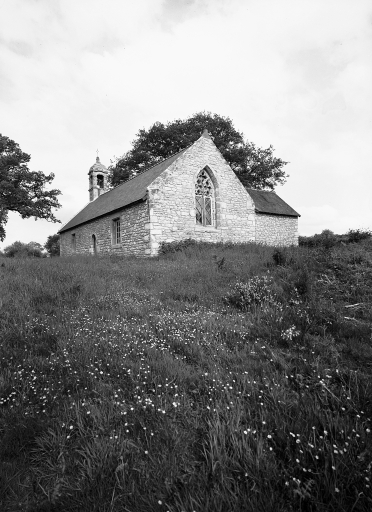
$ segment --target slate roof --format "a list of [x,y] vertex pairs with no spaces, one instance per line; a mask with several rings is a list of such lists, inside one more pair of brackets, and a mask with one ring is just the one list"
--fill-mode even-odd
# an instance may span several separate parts
[[75,216],[66,224],[62,227],[59,233],[63,232],[119,209],[134,203],[146,199],[147,187],[189,148],[184,149],[127,181],[111,190],[103,194],[93,201],[89,203]]
[[[147,195],[147,187],[173,163],[188,150],[190,146],[184,149],[127,181],[111,190],[103,194],[93,201],[89,203],[76,215],[66,224],[60,229],[59,233],[72,229],[80,225],[125,207],[142,200],[145,200]],[[300,215],[283,200],[273,192],[265,191],[260,191],[253,189],[247,189],[255,204],[255,209],[257,213],[269,214],[299,217]],[[97,160],[102,167],[104,166]]]
[[257,213],[290,216],[297,217],[301,216],[291,207],[274,192],[268,191],[260,191],[253,189],[247,189],[247,191],[253,200],[255,205],[255,209]]

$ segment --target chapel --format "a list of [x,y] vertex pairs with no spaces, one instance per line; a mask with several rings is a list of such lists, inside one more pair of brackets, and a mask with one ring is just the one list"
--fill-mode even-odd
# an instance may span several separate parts
[[89,169],[89,203],[60,229],[61,256],[77,254],[108,254],[150,256],[157,255],[160,244],[190,238],[201,241],[216,242],[254,242],[277,246],[298,245],[298,219],[300,215],[274,192],[249,189],[244,187],[218,149],[206,129],[200,138],[188,147],[140,173],[113,189],[108,187],[108,171],[97,156],[96,163]]

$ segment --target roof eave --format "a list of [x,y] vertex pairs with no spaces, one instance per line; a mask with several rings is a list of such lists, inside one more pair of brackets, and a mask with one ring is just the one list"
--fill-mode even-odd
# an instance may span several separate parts
[[118,211],[123,210],[129,207],[142,202],[146,200],[147,198],[147,192],[143,197],[139,199],[125,205],[109,211],[103,214],[97,216],[85,221],[79,223],[71,227],[66,228],[68,229],[63,228],[59,231],[57,232],[60,234],[68,231],[73,230],[83,225],[88,224],[93,221],[113,214]]
[[301,217],[301,215],[296,212],[292,214],[288,213],[280,213],[264,211],[257,208],[255,208],[255,212],[257,213],[269,215],[274,215],[286,217]]

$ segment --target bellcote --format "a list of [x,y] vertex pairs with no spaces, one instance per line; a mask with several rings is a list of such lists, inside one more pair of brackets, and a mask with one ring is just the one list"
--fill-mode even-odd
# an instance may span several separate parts
[[108,191],[108,171],[106,167],[101,163],[99,158],[97,155],[96,159],[96,163],[91,166],[88,173],[89,179],[89,200],[93,201],[99,197],[99,196]]

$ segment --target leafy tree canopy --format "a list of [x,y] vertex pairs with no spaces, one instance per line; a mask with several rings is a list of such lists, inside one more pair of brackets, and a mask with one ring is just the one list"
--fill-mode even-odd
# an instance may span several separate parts
[[9,246],[5,247],[4,251],[4,255],[7,257],[25,258],[26,257],[44,257],[43,251],[43,247],[39,243],[35,242],[24,243],[17,241]]
[[207,112],[200,112],[185,120],[177,120],[165,124],[157,122],[147,130],[143,129],[139,130],[137,137],[132,143],[133,147],[121,157],[116,159],[109,168],[111,184],[116,186],[130,178],[134,175],[178,152],[195,142],[206,128],[211,135],[216,145],[244,186],[252,188],[273,190],[275,185],[285,183],[287,177],[283,168],[288,163],[274,156],[274,149],[271,145],[265,149],[257,147],[254,143],[244,140],[243,134],[235,129],[230,118]]
[[52,235],[48,236],[46,243],[44,245],[45,248],[50,255],[51,256],[59,256],[60,254],[60,238],[59,234],[54,234],[56,235]]
[[61,207],[56,197],[62,192],[55,189],[47,191],[44,187],[54,179],[54,174],[46,175],[39,171],[30,171],[28,167],[28,163],[31,157],[22,151],[17,143],[7,137],[0,134],[0,240],[4,240],[5,236],[5,228],[8,218],[8,212],[13,211],[18,212],[22,218],[27,218],[31,217],[45,219],[52,222],[61,222],[52,214],[52,209]]

